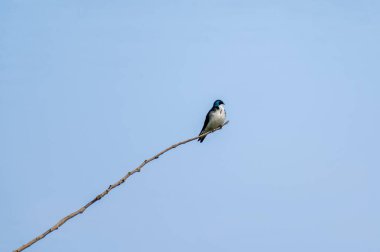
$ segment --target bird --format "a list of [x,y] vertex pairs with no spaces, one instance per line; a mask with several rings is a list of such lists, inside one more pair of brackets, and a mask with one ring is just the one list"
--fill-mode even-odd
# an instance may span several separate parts
[[[213,130],[223,125],[225,121],[226,117],[226,112],[224,106],[224,102],[221,100],[216,100],[213,104],[212,108],[211,108],[206,117],[204,123],[203,127],[199,135],[199,136],[205,133]],[[200,136],[198,140],[201,144],[207,136],[202,136],[201,138]]]

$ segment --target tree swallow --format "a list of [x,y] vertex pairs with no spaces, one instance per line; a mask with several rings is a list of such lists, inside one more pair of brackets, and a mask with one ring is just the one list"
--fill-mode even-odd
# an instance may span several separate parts
[[[205,119],[205,121],[202,129],[199,135],[201,135],[207,132],[215,129],[223,125],[225,121],[226,116],[226,112],[224,108],[224,102],[220,100],[216,100],[213,105],[213,106],[208,113]],[[203,142],[206,136],[203,136],[198,139],[201,143]]]

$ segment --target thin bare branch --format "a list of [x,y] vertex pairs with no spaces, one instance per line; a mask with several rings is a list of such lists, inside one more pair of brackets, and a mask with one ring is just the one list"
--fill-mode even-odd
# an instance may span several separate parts
[[46,231],[20,247],[13,252],[19,252],[24,250],[45,237],[49,234],[56,230],[72,218],[78,215],[83,213],[89,207],[93,204],[101,199],[109,193],[110,191],[124,183],[130,176],[137,172],[140,172],[143,167],[148,163],[158,158],[162,155],[170,150],[175,148],[179,146],[195,140],[201,137],[205,136],[223,128],[229,121],[226,121],[223,125],[211,131],[207,132],[203,134],[177,143],[169,147],[150,158],[145,160],[135,169],[130,171],[123,177],[115,183],[111,185],[104,191],[78,210],[68,215],[57,222],[56,224]]

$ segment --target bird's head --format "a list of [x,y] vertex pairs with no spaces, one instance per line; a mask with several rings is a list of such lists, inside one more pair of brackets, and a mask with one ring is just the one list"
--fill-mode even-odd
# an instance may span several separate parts
[[213,107],[214,107],[218,108],[220,105],[224,105],[224,102],[220,100],[216,100],[213,105]]

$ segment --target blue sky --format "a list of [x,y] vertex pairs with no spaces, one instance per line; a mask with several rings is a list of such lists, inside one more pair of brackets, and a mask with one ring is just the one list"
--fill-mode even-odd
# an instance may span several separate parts
[[184,251],[337,252],[380,252],[380,156],[380,75],[380,5],[378,1],[59,1],[17,1],[0,2],[0,189],[2,197],[0,212],[0,251],[10,251],[42,233],[62,217],[82,206],[145,159],[176,142],[196,135],[201,129],[205,115],[216,98],[225,101],[230,125],[206,139],[204,143],[193,142],[172,151],[152,163],[91,208],[26,251]]

